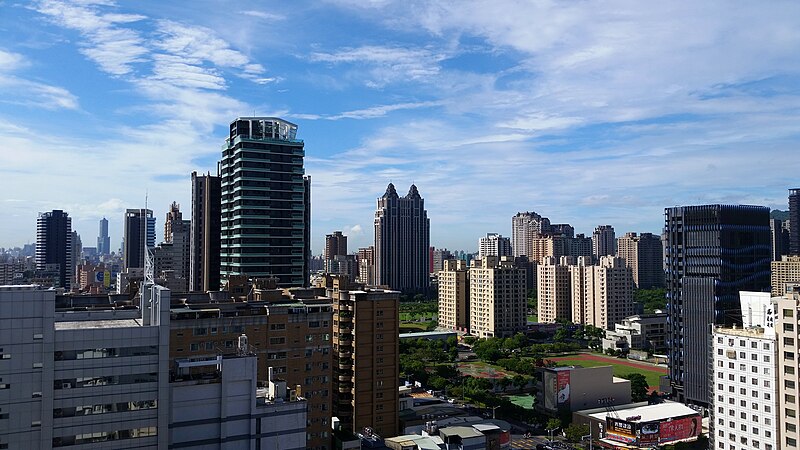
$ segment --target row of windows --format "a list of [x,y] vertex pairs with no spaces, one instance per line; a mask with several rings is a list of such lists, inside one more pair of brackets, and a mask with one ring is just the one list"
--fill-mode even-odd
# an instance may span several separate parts
[[158,346],[140,346],[138,347],[106,348],[102,348],[79,350],[70,350],[56,351],[54,354],[54,361],[61,361],[105,358],[124,357],[158,355]]
[[54,380],[54,390],[113,385],[118,385],[142,383],[158,382],[158,373],[143,373],[141,374],[134,374],[110,376],[93,376]]
[[157,434],[157,427],[144,427],[132,429],[120,430],[105,432],[98,432],[58,437],[53,437],[52,444],[53,447],[61,447],[101,442],[106,442],[156,436]]
[[122,402],[105,404],[87,405],[62,408],[55,408],[53,411],[53,418],[81,416],[130,411],[153,409],[157,408],[157,400],[146,400],[140,401]]

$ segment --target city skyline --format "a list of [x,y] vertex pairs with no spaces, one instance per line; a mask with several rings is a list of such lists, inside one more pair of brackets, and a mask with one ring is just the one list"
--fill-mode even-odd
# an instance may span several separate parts
[[120,246],[124,209],[149,207],[159,218],[172,202],[190,205],[192,171],[215,173],[228,123],[239,115],[279,116],[297,124],[307,152],[306,173],[312,177],[312,250],[320,255],[326,234],[342,229],[353,249],[370,245],[374,202],[389,181],[403,187],[415,182],[424,193],[431,221],[431,243],[437,247],[472,250],[477,239],[492,231],[510,237],[510,217],[530,209],[588,235],[599,224],[612,224],[619,236],[629,231],[661,233],[664,207],[720,203],[761,205],[784,210],[800,161],[792,157],[798,144],[795,76],[800,70],[794,51],[800,39],[794,30],[800,6],[789,2],[730,6],[724,3],[650,5],[645,9],[627,4],[533,5],[512,6],[493,3],[491,8],[433,2],[406,11],[401,1],[337,2],[272,5],[267,13],[254,4],[229,9],[216,2],[198,2],[195,9],[144,1],[133,6],[88,1],[72,4],[48,1],[2,6],[0,46],[0,147],[0,163],[4,180],[15,189],[0,202],[0,248],[35,242],[37,213],[58,209],[68,212],[85,243],[95,241],[98,219],[108,217],[112,251]]

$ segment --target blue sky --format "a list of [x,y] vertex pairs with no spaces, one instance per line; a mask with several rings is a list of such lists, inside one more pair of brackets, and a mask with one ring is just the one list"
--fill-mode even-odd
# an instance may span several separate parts
[[334,0],[307,2],[176,2],[46,1],[0,3],[0,247],[34,242],[37,211],[68,210],[85,245],[94,245],[99,218],[109,217],[113,246],[119,245],[123,209],[143,206],[146,191],[161,227],[168,204],[177,200],[188,215],[191,171],[214,171],[229,121],[240,115],[276,115],[297,123],[306,145],[306,173],[312,176],[313,249],[319,253],[325,234],[341,228],[350,237],[351,249],[371,243],[375,201],[391,180],[403,194],[414,181],[425,199],[431,223],[432,246],[471,250],[485,232],[510,233],[510,217],[530,209],[589,234],[597,224],[613,224],[619,235],[627,231],[660,232],[665,206],[724,202],[754,204],[786,209],[787,188],[800,186],[800,56],[800,3],[792,2],[485,1]]

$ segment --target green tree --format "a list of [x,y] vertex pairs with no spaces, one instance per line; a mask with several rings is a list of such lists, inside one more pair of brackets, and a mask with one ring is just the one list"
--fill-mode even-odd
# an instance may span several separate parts
[[556,342],[563,342],[565,339],[566,341],[567,333],[566,329],[562,327],[557,330],[556,331],[553,336],[553,340]]
[[634,402],[638,402],[647,400],[649,386],[645,376],[640,373],[629,373],[621,376],[623,378],[631,381],[631,397]]
[[582,437],[589,434],[589,429],[588,425],[584,424],[576,424],[572,423],[564,431],[568,441],[573,443],[580,442]]
[[553,432],[561,428],[562,424],[560,420],[556,418],[550,418],[547,422],[545,426],[545,429],[549,432]]

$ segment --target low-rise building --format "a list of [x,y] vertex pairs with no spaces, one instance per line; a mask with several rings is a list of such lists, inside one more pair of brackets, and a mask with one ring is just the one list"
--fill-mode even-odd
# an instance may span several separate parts
[[537,368],[535,373],[537,394],[535,409],[550,415],[557,415],[600,406],[613,406],[631,403],[631,381],[613,376],[613,368],[609,366],[603,366],[587,368],[572,366],[571,367]]
[[602,341],[602,349],[631,350],[644,350],[656,353],[666,351],[666,335],[667,313],[658,312],[653,314],[643,314],[627,317],[620,323],[616,323],[613,330],[607,330]]
[[[572,424],[584,424],[589,426],[591,439],[606,448],[649,449],[675,443],[696,441],[703,431],[703,418],[698,412],[680,403],[667,401],[663,403],[650,405],[644,404],[632,404],[620,405],[614,408],[597,408],[575,412],[572,416]],[[738,447],[734,448],[753,448],[754,447]]]

